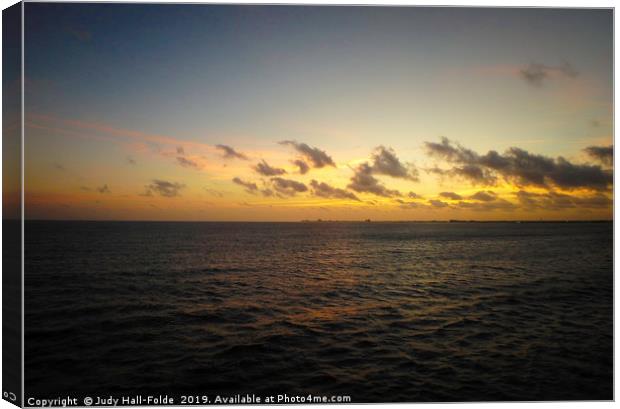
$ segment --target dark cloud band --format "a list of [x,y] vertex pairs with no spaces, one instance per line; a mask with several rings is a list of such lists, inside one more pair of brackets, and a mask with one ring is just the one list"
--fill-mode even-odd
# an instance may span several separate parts
[[483,156],[458,144],[454,144],[446,138],[442,138],[441,143],[426,142],[426,148],[429,155],[442,159],[454,165],[451,169],[444,170],[436,168],[430,171],[445,175],[460,176],[473,182],[491,184],[496,177],[501,176],[508,182],[521,186],[532,186],[549,188],[554,187],[567,190],[576,189],[585,189],[601,191],[609,189],[613,182],[613,175],[611,171],[602,168],[598,165],[582,164],[575,164],[561,157],[555,159],[541,155],[533,154],[517,147],[509,148],[503,155],[491,150]]

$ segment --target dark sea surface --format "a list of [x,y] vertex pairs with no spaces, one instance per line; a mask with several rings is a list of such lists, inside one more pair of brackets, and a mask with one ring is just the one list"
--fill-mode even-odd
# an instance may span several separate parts
[[107,394],[185,393],[214,395],[249,394],[349,395],[354,402],[612,399],[613,225],[609,223],[231,223],[26,222],[25,398]]

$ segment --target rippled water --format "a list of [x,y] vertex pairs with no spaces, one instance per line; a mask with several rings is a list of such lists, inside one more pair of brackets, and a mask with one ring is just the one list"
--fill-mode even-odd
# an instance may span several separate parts
[[612,399],[612,320],[613,278],[612,223],[177,223],[26,222],[26,397],[100,393],[309,394],[350,395],[353,402],[425,401]]

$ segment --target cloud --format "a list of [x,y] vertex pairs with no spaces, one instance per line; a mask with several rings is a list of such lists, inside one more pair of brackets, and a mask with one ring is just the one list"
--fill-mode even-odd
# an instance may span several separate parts
[[302,160],[295,160],[291,162],[297,166],[298,166],[300,175],[301,174],[306,174],[309,170],[310,168],[308,164]]
[[469,199],[486,202],[494,201],[497,197],[495,193],[492,191],[479,191],[469,197]]
[[186,140],[181,140],[170,136],[146,133],[129,129],[115,128],[105,124],[100,123],[86,122],[80,120],[59,118],[54,116],[28,113],[26,126],[58,132],[74,137],[124,143],[128,140],[132,141],[149,148],[156,153],[160,151],[160,145],[165,146],[176,146],[181,148],[181,154],[185,154],[182,146],[191,146],[197,149],[209,151],[213,149],[212,145]]
[[260,191],[262,195],[266,197],[270,197],[274,196],[274,194],[273,190],[269,189],[270,188],[265,188]]
[[431,206],[437,208],[444,208],[449,207],[449,204],[445,202],[438,200],[430,200],[428,201]]
[[178,164],[184,167],[192,168],[196,169],[200,169],[200,166],[195,162],[189,159],[180,156],[176,158]]
[[343,189],[333,187],[323,182],[319,182],[313,179],[310,184],[313,189],[314,196],[317,196],[327,198],[348,199],[352,200],[359,201],[359,198],[354,194]]
[[456,203],[448,203],[441,200],[428,200],[428,204],[411,201],[406,201],[399,199],[394,200],[401,205],[398,207],[405,209],[439,209],[450,208],[455,210],[492,211],[511,211],[517,209],[518,206],[507,200],[497,197],[494,192],[488,191],[480,191],[468,198],[476,201],[472,202],[468,201],[464,201],[462,196],[452,192],[444,192],[440,193],[440,197],[444,197],[451,200],[460,200]]
[[98,187],[97,186],[97,191],[102,194],[111,193],[111,192],[107,184],[102,185],[104,186]]
[[294,196],[298,193],[309,191],[306,185],[302,183],[293,180],[277,177],[271,179],[272,186],[275,191],[274,194],[279,197],[282,198]]
[[315,147],[311,147],[304,143],[300,143],[296,141],[290,140],[280,141],[279,144],[291,146],[316,168],[322,168],[326,166],[336,166],[333,160],[326,152]]
[[517,198],[517,203],[500,197],[492,191],[480,191],[470,196],[465,200],[460,200],[454,204],[435,199],[428,200],[428,204],[412,201],[407,201],[400,199],[394,199],[402,209],[440,209],[449,208],[458,211],[477,211],[486,212],[499,211],[510,212],[520,208],[526,210],[542,210],[555,211],[567,209],[599,209],[610,208],[613,204],[613,200],[606,194],[599,192],[583,196],[565,194],[552,191],[541,193],[521,190],[513,195]]
[[608,146],[589,146],[583,150],[591,157],[606,166],[613,166],[613,144]]
[[427,173],[433,173],[443,177],[448,177],[466,180],[475,185],[491,186],[497,184],[497,178],[492,175],[488,170],[476,165],[466,165],[462,166],[455,166],[450,169],[442,169],[437,167],[425,169]]
[[520,70],[519,74],[524,81],[530,85],[536,87],[542,87],[543,82],[553,76],[564,76],[570,78],[574,78],[578,76],[578,72],[567,62],[565,62],[558,66],[550,66],[538,63],[532,63]]
[[413,181],[419,181],[417,169],[411,164],[404,165],[400,161],[392,148],[387,148],[383,146],[379,146],[372,152],[372,169],[373,173],[386,175],[398,178],[407,179]]
[[601,193],[595,194],[583,197],[574,197],[573,200],[578,206],[588,208],[605,208],[613,206],[613,200],[605,195]]
[[555,167],[547,177],[554,185],[560,188],[568,190],[583,188],[595,190],[606,190],[613,184],[613,173],[610,171],[605,171],[599,166],[574,164],[559,156],[556,160]]
[[[184,146],[177,146],[176,149],[176,154],[179,156],[176,156],[176,160],[179,165],[184,167],[196,169],[200,169],[201,167],[198,163],[193,160],[189,159],[185,157],[185,151],[183,147]],[[167,152],[164,156],[168,156]],[[170,156],[174,156],[173,154]]]
[[284,179],[279,177],[276,177],[271,179],[274,188],[277,192],[287,196],[292,196],[296,194],[296,193],[305,192],[308,190],[307,186],[303,183],[288,179]]
[[[556,187],[567,190],[577,189],[608,190],[613,182],[613,175],[611,171],[603,169],[599,165],[579,164],[572,163],[561,156],[555,159],[541,155],[533,154],[516,147],[509,148],[503,155],[492,150],[483,156],[458,144],[454,144],[446,138],[442,138],[442,143],[425,143],[429,155],[440,158],[455,165],[452,169],[444,170],[436,168],[427,171],[453,176],[465,176],[473,183],[486,181],[488,185],[496,176],[501,176],[508,182],[521,186],[533,186],[549,188]],[[472,170],[477,167],[481,172]],[[463,172],[464,168],[472,171]]]
[[424,208],[429,207],[426,205],[418,202],[412,201],[407,201],[400,199],[394,199],[395,201],[396,202],[400,204],[399,208],[407,209],[411,209]]
[[208,193],[214,196],[219,197],[223,197],[223,193],[217,190],[206,187],[203,189]]
[[236,151],[235,149],[231,147],[226,145],[219,144],[215,147],[223,152],[223,157],[227,159],[233,159],[235,158],[243,160],[248,160],[247,156],[241,153]]
[[248,182],[244,181],[238,177],[236,177],[232,179],[234,183],[244,187],[247,193],[254,194],[257,192],[258,188],[259,187],[255,184],[257,183]]
[[272,167],[271,166],[267,164],[265,160],[260,160],[262,161],[257,164],[252,168],[256,171],[256,172],[264,176],[276,176],[281,175],[286,173],[285,169]]
[[553,193],[539,193],[529,192],[521,190],[516,193],[515,195],[522,206],[529,209],[542,208],[550,210],[555,210],[569,208],[573,208],[574,204],[569,195]]
[[579,73],[569,62],[565,61],[558,67],[551,67],[552,69],[554,68],[558,71],[560,72],[564,75],[571,78],[576,78],[579,74]]
[[452,192],[443,192],[439,193],[439,196],[445,199],[454,200],[461,200],[462,198],[462,196],[456,193]]
[[308,189],[306,185],[302,183],[293,180],[285,179],[279,177],[271,178],[271,181],[275,190],[282,195],[287,196],[295,196],[297,193],[306,192]]
[[431,208],[443,209],[444,208],[450,208],[456,210],[491,211],[496,211],[500,210],[507,211],[511,211],[517,209],[517,206],[513,203],[507,200],[498,198],[492,201],[486,202],[474,202],[462,201],[452,204],[439,200],[429,200],[428,202]]
[[462,201],[456,204],[456,208],[458,209],[478,211],[493,211],[497,210],[510,211],[517,209],[517,206],[513,203],[504,199],[495,199],[491,201],[481,202],[466,202]]
[[444,159],[450,162],[464,163],[473,162],[478,156],[475,152],[462,146],[458,143],[454,144],[446,137],[441,137],[441,143],[429,142],[424,142],[428,153],[432,156],[436,156]]
[[578,196],[565,194],[552,191],[544,193],[529,192],[521,190],[515,194],[522,206],[529,209],[558,210],[576,208],[606,208],[613,205],[613,200],[604,194],[600,193],[596,193],[584,196]]
[[142,195],[147,196],[152,196],[154,192],[164,197],[175,197],[180,196],[180,192],[185,186],[184,184],[155,179],[151,184],[145,186],[147,191]]
[[387,175],[396,178],[401,178],[413,181],[418,181],[418,171],[413,164],[403,164],[398,158],[392,148],[387,148],[383,146],[378,146],[373,150],[371,158],[371,165],[367,162],[360,164],[354,170],[354,174],[351,178],[351,183],[346,187],[359,193],[371,193],[379,196],[388,197],[399,197],[403,195],[397,190],[391,190],[384,186],[378,179],[373,176],[376,174]]
[[401,196],[400,192],[396,190],[392,190],[388,189],[382,184],[376,178],[372,176],[372,167],[367,163],[362,163],[354,170],[354,174],[351,178],[351,183],[346,187],[359,193],[371,193],[379,196],[388,197]]
[[452,168],[449,172],[449,175],[468,180],[474,184],[481,185],[489,186],[497,184],[497,178],[490,174],[490,172],[479,166],[471,165],[465,165],[463,166],[457,166]]
[[422,199],[424,198],[420,195],[412,191],[408,193],[407,196],[412,199]]
[[538,64],[531,64],[525,68],[520,70],[520,75],[522,79],[526,81],[530,85],[538,87],[542,85],[543,80],[547,78],[549,74],[546,69],[542,65]]

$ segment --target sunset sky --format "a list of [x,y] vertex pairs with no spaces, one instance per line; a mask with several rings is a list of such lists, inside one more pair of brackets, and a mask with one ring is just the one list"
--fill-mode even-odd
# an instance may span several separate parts
[[612,11],[608,10],[408,8],[357,7],[61,4],[25,3],[25,207],[27,219],[295,221],[305,219],[359,220],[538,219],[612,219],[612,132]]

